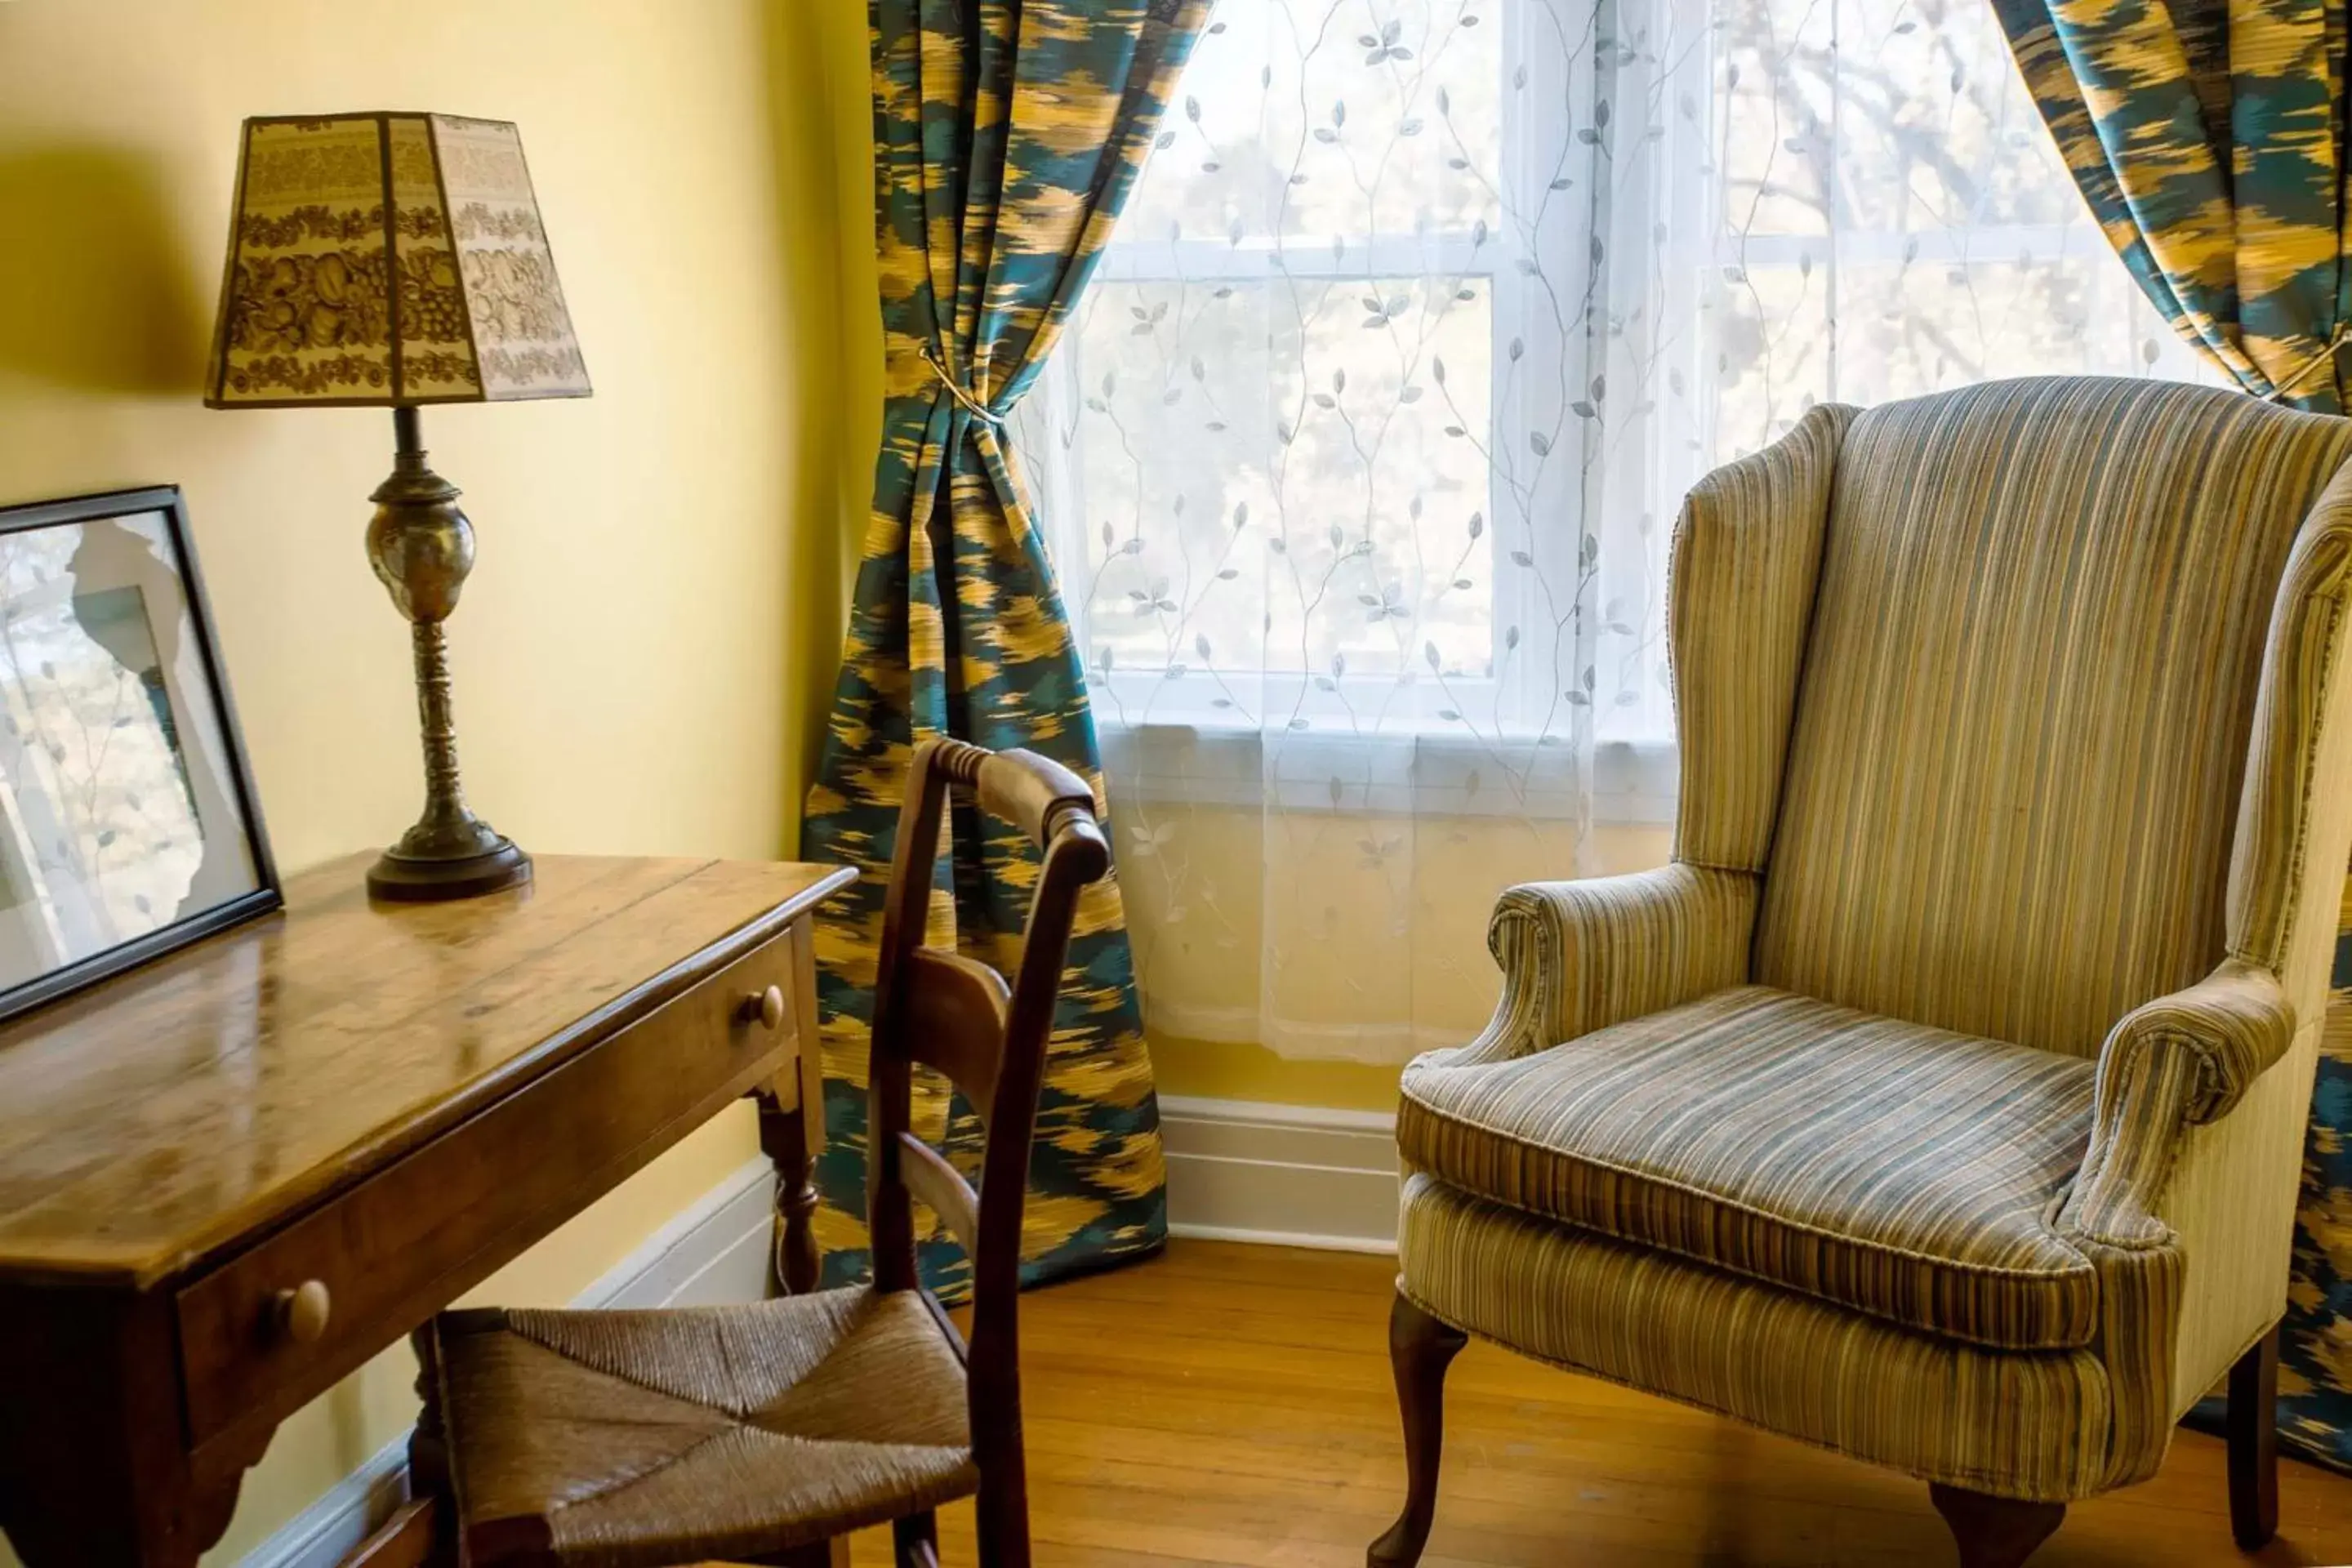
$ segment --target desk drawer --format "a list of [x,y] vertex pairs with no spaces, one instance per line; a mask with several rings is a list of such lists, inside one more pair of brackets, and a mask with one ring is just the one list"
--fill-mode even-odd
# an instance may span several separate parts
[[402,1335],[735,1098],[772,1078],[791,1057],[803,1005],[795,944],[808,942],[805,925],[796,925],[690,990],[404,1157],[398,1163],[181,1289],[176,1299],[191,1441],[198,1445],[240,1423],[289,1412]]

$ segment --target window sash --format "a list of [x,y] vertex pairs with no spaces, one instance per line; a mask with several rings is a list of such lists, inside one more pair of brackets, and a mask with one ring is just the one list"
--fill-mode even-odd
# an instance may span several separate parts
[[[1512,734],[1560,716],[1566,687],[1588,660],[1577,656],[1541,671],[1507,645],[1512,628],[1559,618],[1591,619],[1598,597],[1570,618],[1546,605],[1545,583],[1579,583],[1589,521],[1585,493],[1595,486],[1592,424],[1566,412],[1590,381],[1597,292],[1587,239],[1600,209],[1595,174],[1608,150],[1577,139],[1574,127],[1591,122],[1605,49],[1587,49],[1572,66],[1553,50],[1519,48],[1538,6],[1499,6],[1507,33],[1502,58],[1528,60],[1527,82],[1504,93],[1503,210],[1536,216],[1534,222],[1339,237],[1244,235],[1240,239],[1115,237],[1097,264],[1096,281],[1184,289],[1276,279],[1338,286],[1417,277],[1483,281],[1489,290],[1487,430],[1475,431],[1489,471],[1486,513],[1496,564],[1487,584],[1487,659],[1496,673],[1448,677],[1469,695],[1455,711],[1485,710]],[[1122,712],[1213,730],[1241,726],[1239,704],[1196,674],[1095,669],[1108,722]],[[1092,515],[1083,493],[1082,466],[1069,459],[1088,380],[1078,334],[1073,331],[1032,400],[1049,408],[1048,429],[1030,441],[1081,517]],[[1524,406],[1529,376],[1514,377],[1508,347],[1516,339],[1559,361],[1556,405],[1531,413]],[[1082,540],[1081,560],[1058,563],[1081,619],[1095,604],[1096,566]],[[1498,437],[1516,411],[1528,428],[1542,421],[1555,438],[1542,457]],[[1317,676],[1276,669],[1231,672],[1250,686],[1314,681]],[[1339,677],[1342,687],[1378,706],[1372,689],[1394,688],[1396,676]],[[1396,733],[1444,733],[1466,721],[1402,723]],[[1534,570],[1502,570],[1516,550]],[[1553,266],[1577,268],[1571,279],[1554,279]],[[1580,526],[1544,526],[1566,518]]]

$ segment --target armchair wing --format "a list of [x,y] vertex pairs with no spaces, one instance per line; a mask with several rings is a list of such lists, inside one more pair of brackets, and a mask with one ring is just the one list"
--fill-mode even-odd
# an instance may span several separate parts
[[1668,616],[1682,790],[1677,814],[1675,857],[1678,862],[1761,874],[1768,865],[1822,569],[1838,451],[1857,410],[1843,405],[1819,405],[1771,446],[1709,474],[1691,490],[1677,519],[1671,547]]

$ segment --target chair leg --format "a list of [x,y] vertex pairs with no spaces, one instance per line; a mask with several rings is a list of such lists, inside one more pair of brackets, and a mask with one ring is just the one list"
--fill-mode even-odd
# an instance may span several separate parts
[[1402,1414],[1408,1475],[1407,1496],[1402,1512],[1386,1533],[1369,1547],[1367,1568],[1414,1568],[1422,1557],[1433,1521],[1443,1437],[1443,1382],[1450,1363],[1467,1342],[1465,1334],[1421,1310],[1400,1291],[1393,1303],[1390,1327],[1390,1345],[1393,1374]]
[[458,1563],[458,1529],[441,1400],[439,1368],[439,1339],[436,1325],[431,1321],[413,1331],[410,1339],[419,1367],[414,1387],[421,1407],[408,1443],[409,1482],[412,1498],[434,1504],[422,1523],[428,1542],[423,1559],[426,1568],[446,1568]]
[[847,1537],[837,1537],[791,1549],[773,1558],[763,1558],[759,1561],[774,1568],[847,1568],[849,1556]]
[[2278,1331],[2275,1327],[2236,1362],[2229,1374],[2227,1398],[2227,1465],[2232,1531],[2237,1544],[2248,1552],[2259,1549],[2273,1538],[2278,1521],[2276,1388],[2279,1346]]
[[1002,1424],[989,1451],[980,1456],[981,1483],[973,1506],[974,1542],[979,1568],[1032,1568],[1025,1462],[1016,1405],[1009,1399],[994,1403],[992,1415],[982,1416]]
[[896,1520],[893,1524],[897,1568],[938,1568],[936,1519],[931,1511]]
[[1952,1532],[1958,1548],[1960,1568],[2018,1568],[2058,1529],[2065,1511],[2064,1504],[2032,1502],[1994,1497],[1937,1483],[1930,1483],[1930,1500]]

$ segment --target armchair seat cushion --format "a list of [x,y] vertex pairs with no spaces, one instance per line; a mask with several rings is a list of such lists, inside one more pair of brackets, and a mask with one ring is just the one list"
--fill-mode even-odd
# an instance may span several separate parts
[[2098,1323],[2098,1279],[2091,1261],[2051,1225],[2090,1137],[2095,1063],[1870,1014],[1768,987],[1744,984],[1507,1061],[1479,1061],[1448,1050],[1424,1055],[1406,1069],[1397,1137],[1406,1163],[1466,1192],[1628,1242],[1659,1248],[1959,1342],[2006,1349],[2060,1350],[2089,1345]]

